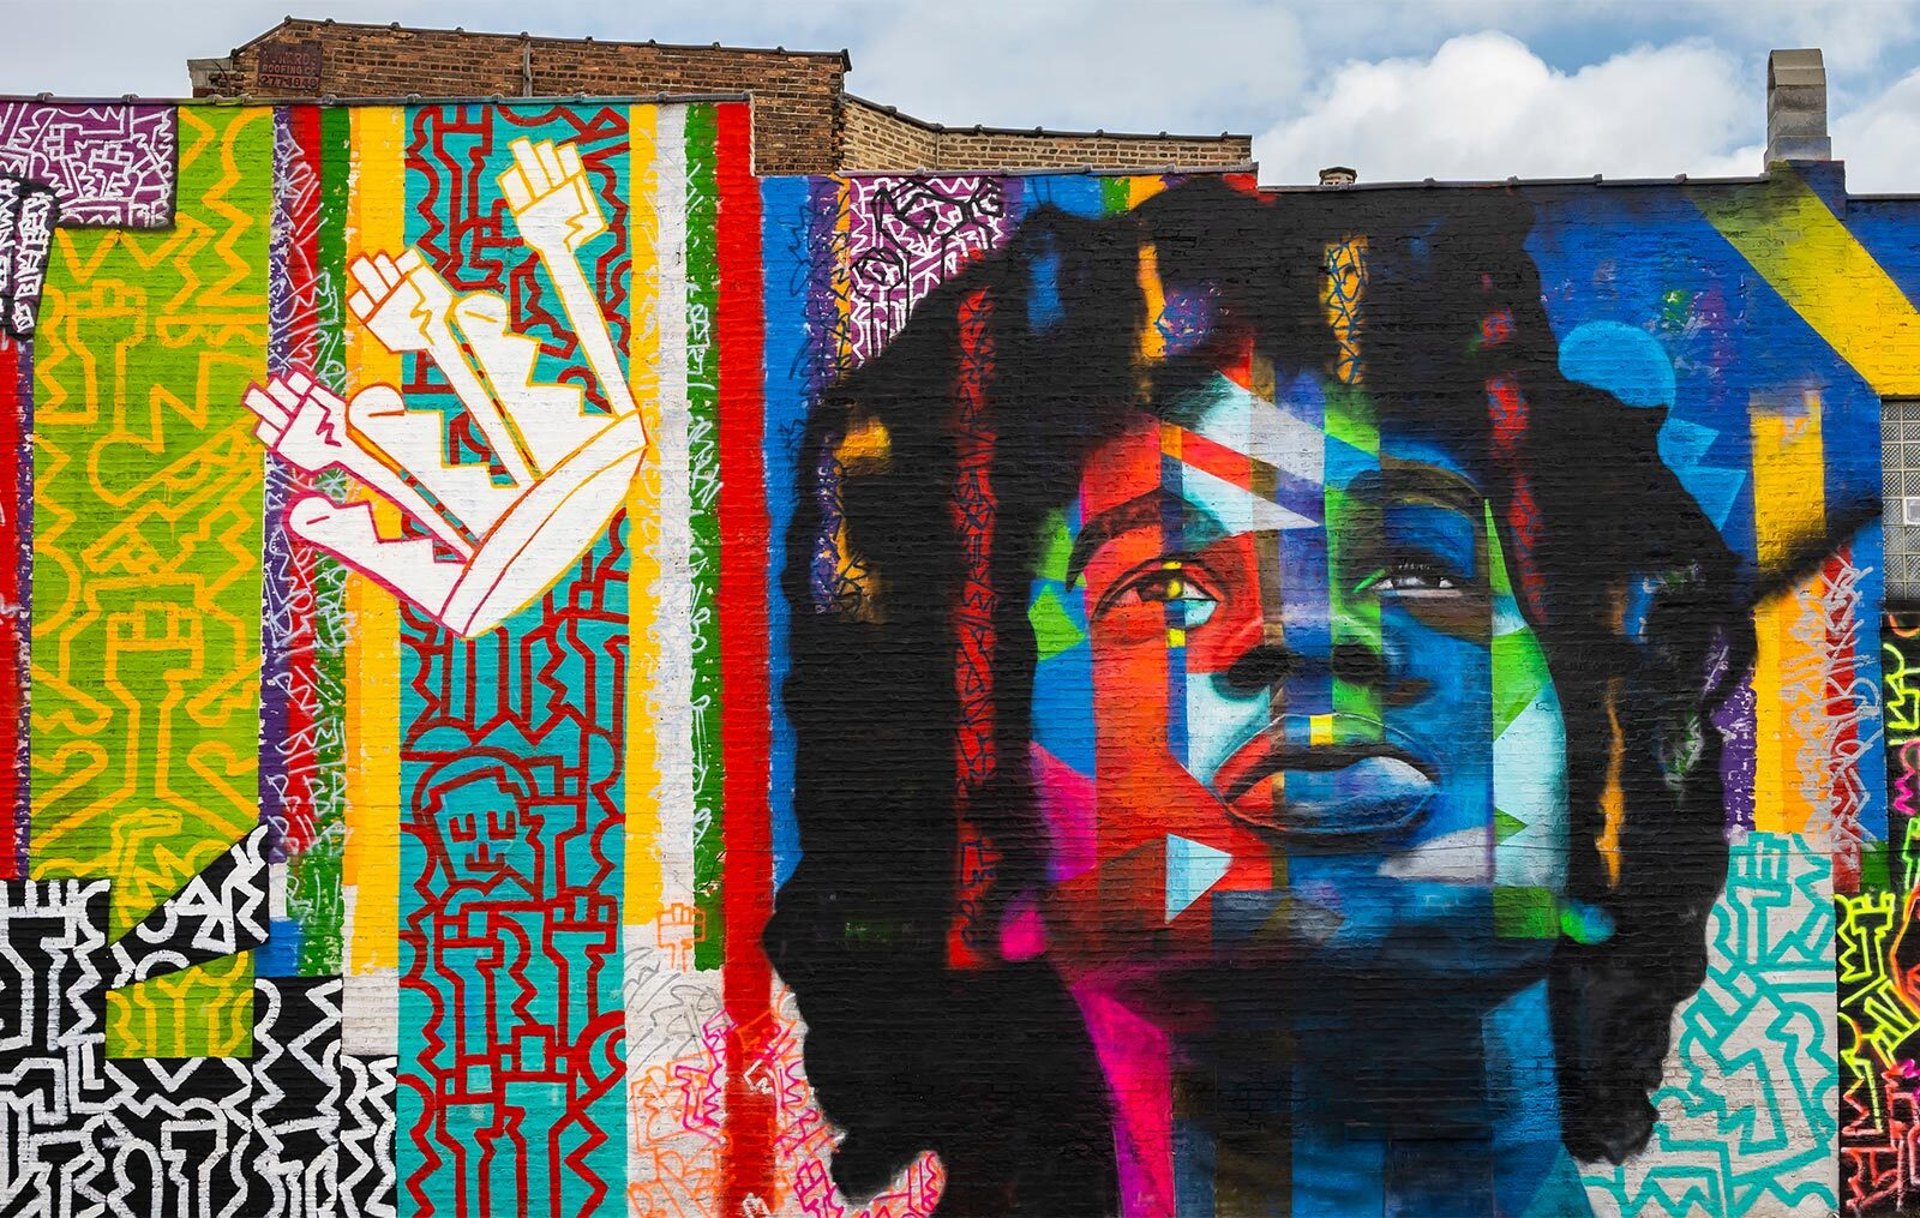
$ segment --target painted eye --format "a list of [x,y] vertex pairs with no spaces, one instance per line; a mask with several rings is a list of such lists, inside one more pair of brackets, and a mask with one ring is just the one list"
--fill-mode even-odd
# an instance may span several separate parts
[[1205,624],[1217,606],[1217,600],[1196,584],[1184,569],[1175,567],[1152,571],[1138,577],[1123,590],[1116,603],[1122,605],[1130,604],[1159,605],[1166,609],[1168,628],[1190,630]]
[[1369,591],[1402,599],[1451,597],[1460,595],[1463,590],[1463,581],[1450,571],[1436,564],[1424,562],[1403,562],[1381,571],[1370,577],[1360,585],[1360,591]]

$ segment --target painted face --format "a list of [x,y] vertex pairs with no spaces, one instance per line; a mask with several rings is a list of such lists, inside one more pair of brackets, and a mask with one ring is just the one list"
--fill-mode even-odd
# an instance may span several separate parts
[[1542,647],[1518,606],[1487,496],[1462,464],[1432,440],[1380,431],[1363,389],[1306,377],[1260,392],[1222,373],[1167,413],[1184,426],[1142,416],[1088,460],[1077,500],[1055,519],[1029,602],[1040,654],[1033,705],[1035,766],[1053,844],[1044,919],[1054,954],[1069,972],[1118,973],[1260,961],[1397,964],[1409,975],[1474,973],[1494,977],[1543,958],[1558,934],[1567,839],[1564,726]]
[[470,764],[460,773],[447,774],[444,781],[433,784],[431,807],[452,867],[448,882],[480,884],[491,890],[508,883],[536,893],[540,874],[537,818],[528,816],[526,796],[493,769]]

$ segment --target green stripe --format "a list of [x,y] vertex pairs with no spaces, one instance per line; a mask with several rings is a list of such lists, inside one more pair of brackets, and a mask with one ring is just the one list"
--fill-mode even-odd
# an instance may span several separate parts
[[[1363,555],[1378,552],[1374,544],[1385,536],[1385,518],[1378,504],[1361,502],[1329,482],[1324,491],[1325,528],[1330,572],[1330,605],[1333,645],[1360,645],[1377,652],[1382,646],[1379,602],[1376,593],[1352,591],[1374,573],[1361,568],[1361,557],[1348,552],[1350,544],[1357,542]],[[1370,464],[1377,467],[1380,447],[1374,406],[1366,390],[1356,386],[1327,386],[1324,419],[1329,444],[1343,444],[1373,459]],[[1378,692],[1370,684],[1336,679],[1331,690],[1334,711],[1374,722],[1383,721]]]
[[709,103],[688,106],[685,132],[686,182],[687,340],[692,601],[692,652],[695,905],[704,914],[705,932],[695,945],[695,967],[703,970],[720,968],[724,958],[722,697],[718,619],[720,535],[717,498],[720,484],[718,437],[718,347],[713,330],[718,304],[716,111]]
[[339,391],[345,340],[343,304],[348,285],[346,279],[347,219],[349,212],[350,155],[350,113],[345,107],[327,107],[321,111],[321,196],[317,254],[320,282],[317,303],[319,342],[317,354],[318,371]]

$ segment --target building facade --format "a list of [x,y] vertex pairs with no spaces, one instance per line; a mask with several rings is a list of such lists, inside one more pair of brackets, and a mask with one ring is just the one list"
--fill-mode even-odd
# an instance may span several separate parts
[[189,61],[194,96],[272,98],[365,97],[537,97],[747,94],[754,100],[755,165],[768,174],[888,171],[1103,169],[1244,168],[1253,160],[1249,135],[1193,136],[954,127],[924,121],[847,93],[843,83],[852,66],[847,52],[816,52],[541,37],[289,18],[221,58]]
[[[1735,180],[1261,190],[1250,173],[776,172],[769,104],[724,98],[0,103],[0,778],[0,1197],[25,1214],[1315,1214],[1881,1215],[1915,1210],[1920,987],[1914,965],[1916,710],[1906,502],[1903,447],[1920,392],[1920,202],[1850,195],[1826,148],[1818,59],[1777,57],[1766,172]],[[406,86],[425,49],[384,78],[350,77],[328,50],[317,92]],[[770,53],[802,78],[837,83],[844,61]]]

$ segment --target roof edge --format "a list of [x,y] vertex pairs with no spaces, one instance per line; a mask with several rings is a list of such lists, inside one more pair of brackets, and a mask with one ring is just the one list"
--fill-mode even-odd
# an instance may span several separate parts
[[1310,183],[1261,185],[1261,193],[1309,193],[1325,195],[1367,191],[1445,189],[1483,189],[1583,186],[1606,187],[1689,187],[1757,184],[1768,181],[1768,175],[1695,177],[1683,173],[1667,177],[1608,178],[1600,174],[1563,178],[1436,179],[1366,182],[1337,186],[1322,186]]
[[1221,143],[1239,140],[1252,140],[1251,134],[1225,132],[1215,135],[1186,134],[1163,131],[1157,133],[1108,131],[1103,129],[1091,131],[1054,129],[1042,127],[1026,128],[999,127],[976,124],[969,126],[954,126],[926,120],[906,113],[893,106],[881,104],[849,92],[842,92],[843,101],[855,104],[933,133],[967,135],[971,134],[1115,139],[1124,140],[1179,140],[1191,142]]
[[748,92],[697,92],[618,95],[574,94],[524,96],[499,94],[450,96],[413,94],[402,96],[355,95],[351,96],[277,96],[229,95],[198,97],[145,96],[133,94],[114,96],[74,96],[51,94],[0,94],[0,103],[14,102],[59,105],[131,105],[201,107],[296,106],[349,107],[379,105],[580,104],[681,104],[719,102],[752,103]]
[[592,36],[566,36],[479,30],[469,31],[461,27],[410,26],[395,22],[387,23],[342,21],[331,18],[308,18],[289,15],[280,22],[234,48],[233,54],[249,49],[289,26],[322,27],[437,34],[456,34],[521,40],[531,43],[568,43],[601,45],[619,47],[647,47],[676,51],[698,51],[725,50],[806,58],[837,58],[841,63],[843,73],[852,71],[850,52],[845,49],[834,51],[791,50],[782,46],[770,47],[735,46],[720,43],[700,44],[665,43],[657,40],[619,39],[603,39]]

